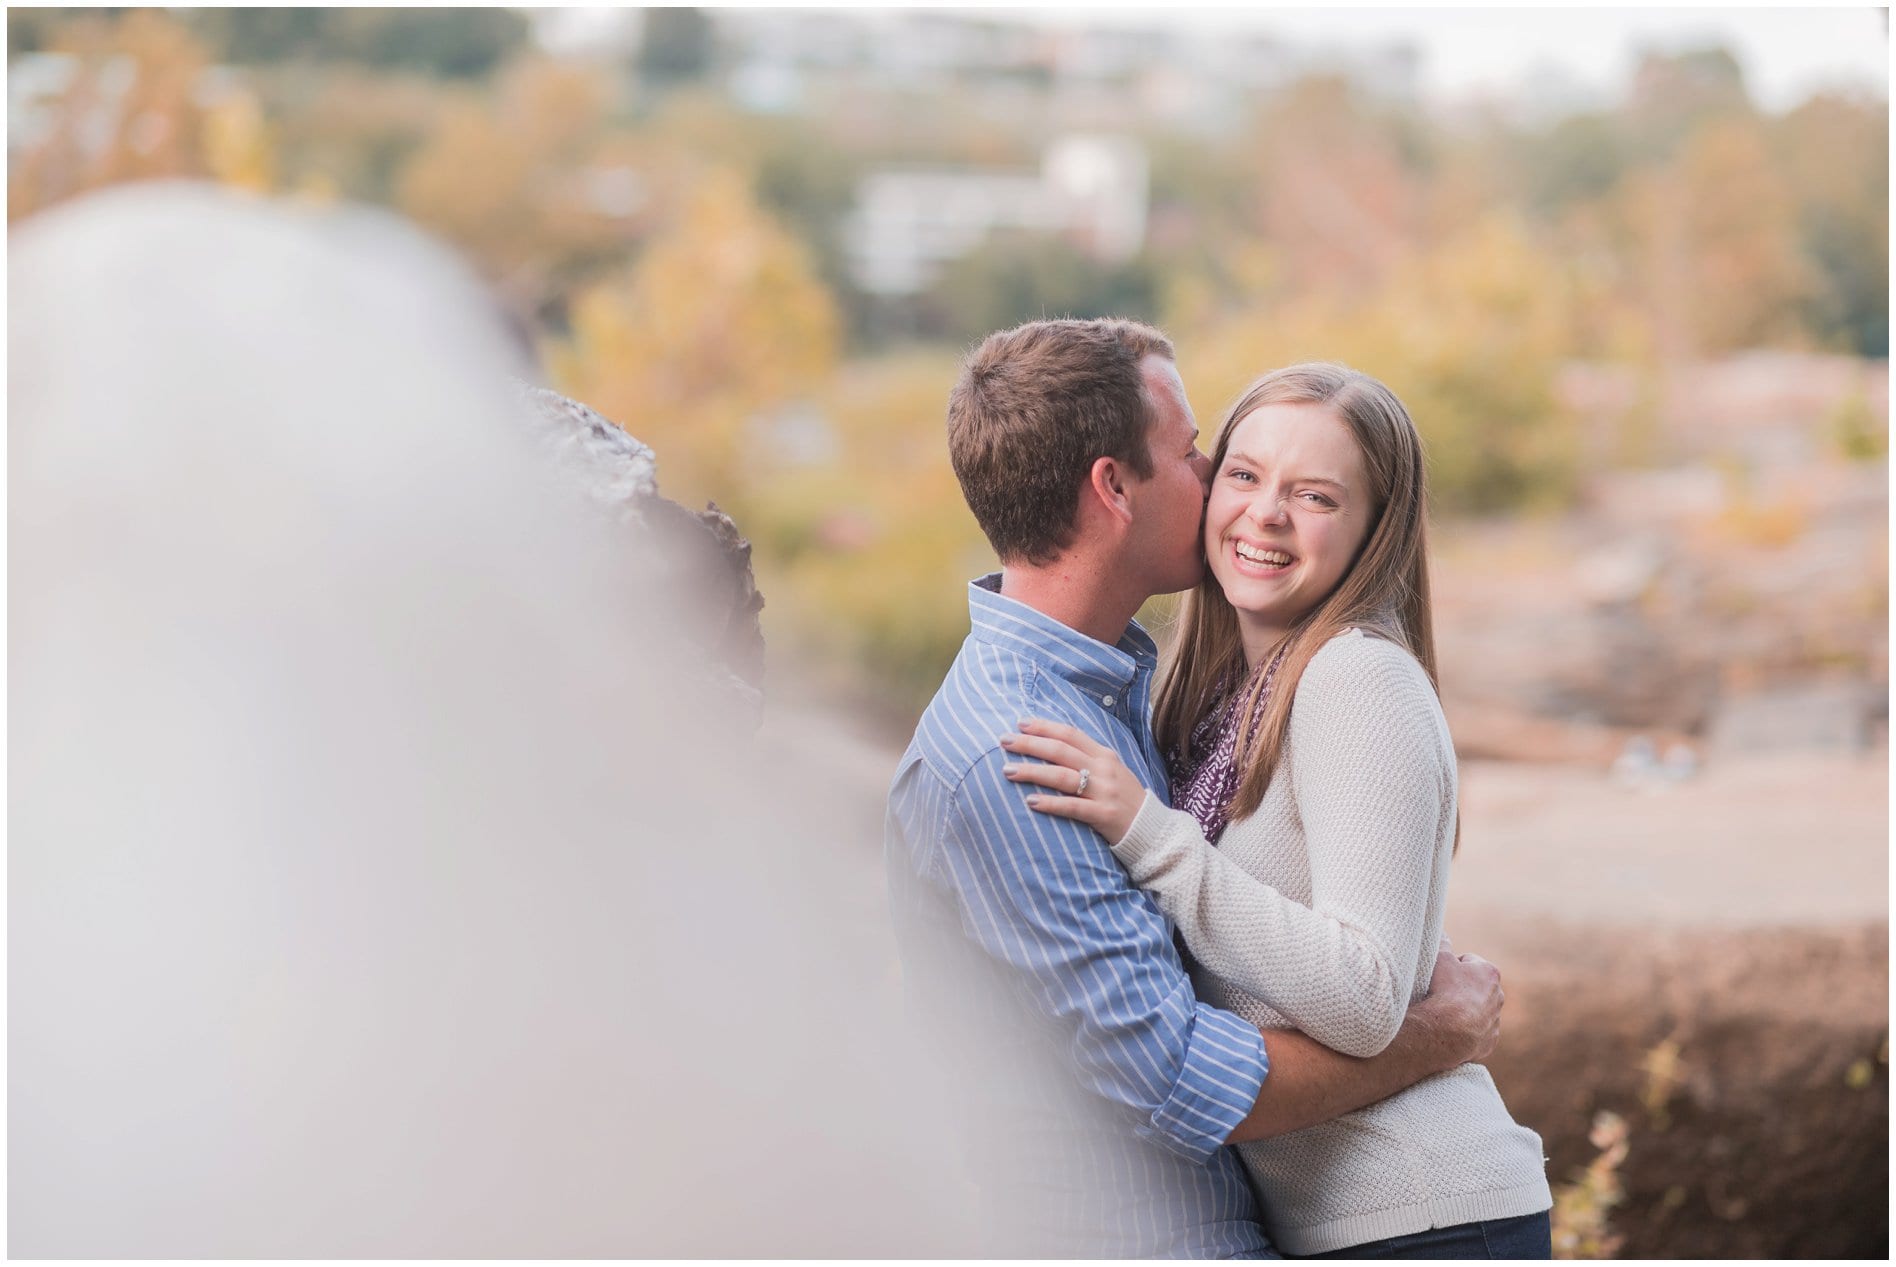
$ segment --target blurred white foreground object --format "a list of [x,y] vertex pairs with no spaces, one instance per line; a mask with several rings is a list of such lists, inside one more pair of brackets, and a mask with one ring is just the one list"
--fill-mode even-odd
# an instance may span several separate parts
[[821,810],[822,771],[760,769],[745,750],[749,723],[638,616],[667,596],[636,588],[645,572],[521,428],[509,376],[533,372],[478,286],[452,256],[390,216],[286,206],[192,185],[145,185],[104,193],[31,218],[11,233],[11,746],[9,1251],[22,1256],[953,1256],[964,1242],[938,1206],[937,1141],[912,1100],[915,1074],[879,1007],[889,971],[860,915],[835,909],[841,855],[877,842],[840,838]]

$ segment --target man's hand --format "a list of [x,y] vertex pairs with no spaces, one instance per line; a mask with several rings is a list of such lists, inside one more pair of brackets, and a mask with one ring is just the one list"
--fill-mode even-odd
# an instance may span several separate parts
[[1441,1070],[1487,1059],[1499,1041],[1501,1011],[1505,1000],[1497,968],[1476,954],[1455,954],[1446,936],[1438,955],[1429,996],[1411,1009],[1407,1023],[1423,1027],[1439,1057]]
[[1241,1144],[1298,1130],[1372,1104],[1431,1076],[1488,1056],[1497,1045],[1504,997],[1497,968],[1477,955],[1456,955],[1445,937],[1438,955],[1429,997],[1411,1007],[1395,1040],[1381,1054],[1366,1059],[1342,1056],[1296,1030],[1265,1031],[1270,1070],[1252,1110],[1226,1141]]

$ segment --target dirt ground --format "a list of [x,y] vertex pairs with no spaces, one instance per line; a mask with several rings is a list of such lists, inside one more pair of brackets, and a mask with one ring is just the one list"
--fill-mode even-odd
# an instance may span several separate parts
[[[1515,1118],[1540,1132],[1548,1150],[1550,1181],[1571,1182],[1599,1153],[1586,1134],[1602,1109],[1619,1114],[1629,1126],[1629,1150],[1618,1172],[1625,1199],[1608,1214],[1610,1231],[1625,1238],[1619,1256],[1628,1258],[1887,1257],[1888,1248],[1887,924],[1835,929],[1699,930],[1600,936],[1597,929],[1540,923],[1489,927],[1481,946],[1503,964],[1509,1000],[1504,1042],[1489,1065]],[[1678,1050],[1676,1081],[1654,1077],[1654,1053],[1669,1041]]]
[[[1595,766],[1463,762],[1463,836],[1450,897],[1449,929],[1459,948],[1476,950],[1501,965],[1509,999],[1504,1040],[1490,1066],[1516,1118],[1543,1134],[1553,1184],[1567,1183],[1600,1154],[1587,1135],[1599,1111],[1617,1112],[1629,1125],[1628,1152],[1617,1173],[1625,1198],[1607,1212],[1622,1257],[1887,1257],[1888,1247],[1887,750],[1868,755],[1778,754],[1710,762],[1689,781],[1657,789],[1624,788]],[[861,852],[838,896],[866,928],[882,921],[879,816],[900,743],[854,720],[796,706],[774,709],[760,743],[789,747],[832,774],[850,848]],[[864,953],[889,956],[889,988],[900,979],[888,941],[865,934]]]
[[[1477,950],[1502,966],[1509,1000],[1503,1043],[1490,1065],[1515,1117],[1543,1134],[1554,1183],[1570,1180],[1599,1154],[1586,1133],[1600,1110],[1616,1112],[1629,1124],[1628,1155],[1617,1171],[1626,1197],[1608,1216],[1624,1257],[1887,1257],[1888,1247],[1888,1115],[1887,752],[1864,756],[1790,754],[1713,763],[1696,780],[1654,791],[1625,789],[1595,770],[1482,762],[1463,765],[1464,842],[1451,891],[1450,929],[1460,948]],[[1677,1070],[1667,1073],[1663,1043],[1677,1052]]]

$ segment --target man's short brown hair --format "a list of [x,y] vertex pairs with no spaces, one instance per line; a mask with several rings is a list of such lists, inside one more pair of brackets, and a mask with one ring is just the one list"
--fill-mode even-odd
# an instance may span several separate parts
[[1002,563],[1048,564],[1071,542],[1073,516],[1080,492],[1096,459],[1107,455],[1126,464],[1142,480],[1154,470],[1147,441],[1149,413],[1140,362],[1149,355],[1174,358],[1172,343],[1155,328],[1127,319],[1035,321],[991,335],[966,359],[949,399],[947,417],[950,458],[968,505]]

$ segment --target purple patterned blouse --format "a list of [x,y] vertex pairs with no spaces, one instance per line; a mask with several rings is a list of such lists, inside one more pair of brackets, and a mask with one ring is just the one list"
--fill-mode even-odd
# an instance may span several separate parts
[[1227,823],[1228,813],[1239,786],[1239,772],[1234,761],[1239,727],[1239,704],[1259,671],[1264,677],[1263,691],[1247,739],[1254,739],[1262,720],[1275,676],[1287,648],[1286,644],[1265,665],[1252,672],[1238,688],[1225,695],[1222,703],[1210,710],[1192,731],[1190,749],[1201,756],[1187,762],[1180,753],[1167,754],[1173,807],[1190,812],[1199,822],[1207,840],[1216,845]]

